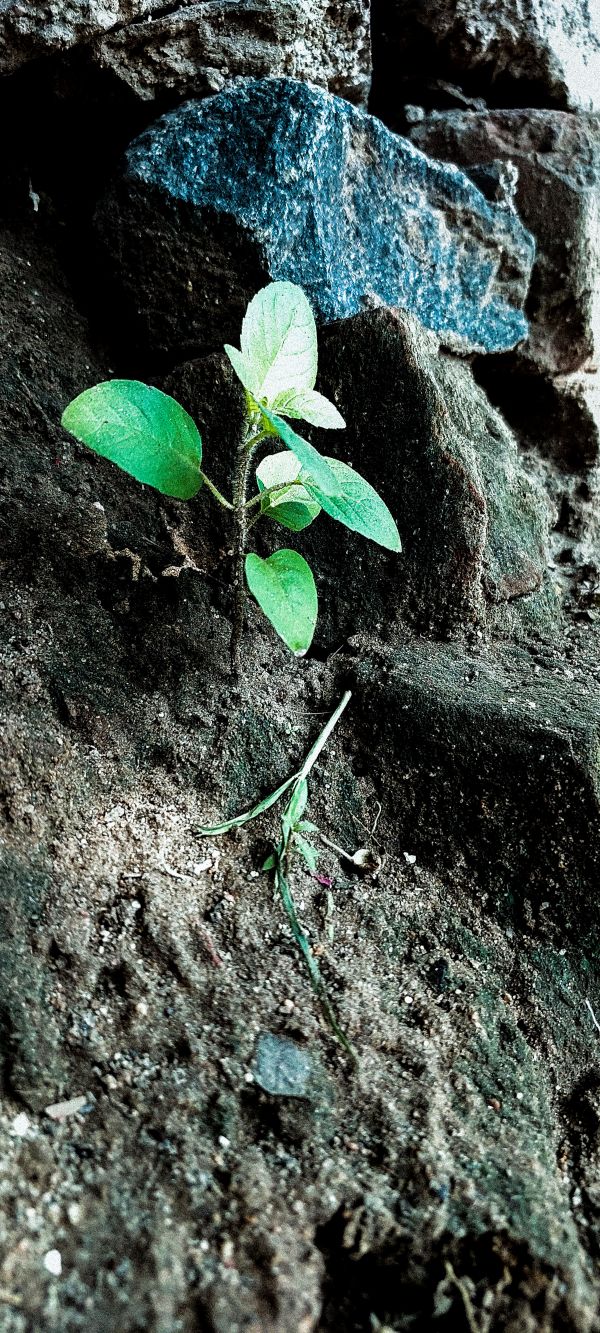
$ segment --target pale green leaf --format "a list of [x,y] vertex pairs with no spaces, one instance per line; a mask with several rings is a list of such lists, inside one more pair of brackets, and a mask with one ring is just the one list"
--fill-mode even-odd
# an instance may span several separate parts
[[320,514],[320,507],[308,494],[303,485],[295,483],[300,471],[300,462],[290,451],[285,450],[275,454],[266,456],[256,469],[256,480],[261,493],[275,486],[283,488],[261,498],[261,511],[265,516],[287,528],[294,531],[302,531]]
[[301,819],[305,811],[308,799],[308,787],[306,779],[302,778],[298,782],[292,791],[292,795],[284,813],[284,820],[290,829],[294,829],[296,825]]
[[335,405],[323,395],[313,389],[288,389],[278,394],[272,404],[273,410],[281,416],[300,419],[315,426],[330,429],[339,429],[344,428],[346,423]]
[[275,853],[272,853],[267,856],[261,868],[263,872],[275,869],[278,863],[278,859]]
[[[313,312],[303,290],[292,282],[272,282],[259,291],[250,303],[243,321],[241,333],[241,352],[248,381],[241,380],[257,399],[269,404],[282,389],[313,389],[317,370],[317,334]],[[241,379],[240,369],[232,362]]]
[[401,542],[396,524],[387,506],[372,486],[349,466],[338,460],[328,458],[327,463],[337,482],[337,493],[323,492],[313,479],[302,471],[302,480],[308,492],[330,516],[346,526],[389,550],[396,552],[401,551]]
[[240,380],[244,388],[253,396],[252,384],[254,380],[251,367],[243,355],[240,350],[226,343],[224,350],[236,374]]
[[240,827],[260,816],[275,804],[281,797],[296,781],[298,775],[293,775],[273,792],[259,802],[247,812],[213,826],[200,826],[196,831],[202,836],[215,836],[223,834],[235,828]]
[[318,613],[318,602],[315,582],[310,568],[304,558],[294,551],[283,549],[266,559],[253,554],[247,555],[245,564],[246,578],[251,592],[278,634],[295,655],[303,656],[312,641]]
[[334,497],[340,492],[340,484],[328,462],[313,446],[296,433],[289,424],[266,408],[261,407],[261,414],[283,442],[295,455],[301,465],[303,482],[306,486],[309,479],[313,483],[313,489],[317,488],[323,493]]
[[311,843],[294,831],[293,841],[295,846],[302,856],[308,866],[309,870],[314,873],[317,869],[317,864],[318,860],[316,850]]
[[181,405],[168,395],[139,381],[115,379],[101,383],[85,391],[69,404],[62,416],[62,426],[79,440],[141,482],[156,488],[163,494],[181,499],[189,499],[197,493],[202,483],[199,470],[202,456],[202,441],[195,423]]

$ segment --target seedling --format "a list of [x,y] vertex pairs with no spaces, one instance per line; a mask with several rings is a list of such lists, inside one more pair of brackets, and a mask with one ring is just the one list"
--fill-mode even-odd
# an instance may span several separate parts
[[[117,379],[101,383],[80,394],[65,410],[61,425],[78,439],[140,481],[173,498],[191,500],[204,485],[213,498],[231,513],[233,529],[233,615],[231,645],[232,670],[239,675],[247,588],[274,628],[293,653],[302,657],[311,644],[319,612],[314,576],[305,558],[293,549],[280,549],[266,559],[247,551],[248,531],[260,519],[267,519],[297,534],[313,522],[321,510],[350,529],[396,553],[402,549],[394,518],[374,488],[349,466],[334,458],[324,457],[288,424],[288,418],[334,430],[346,425],[336,406],[314,389],[317,372],[317,334],[313,313],[303,290],[290,282],[273,282],[252,298],[242,324],[240,349],[227,345],[225,351],[246,392],[247,426],[237,454],[232,500],[227,500],[202,469],[202,440],[196,424],[182,406],[169,395],[138,381]],[[255,472],[257,492],[248,497],[251,467],[258,448],[266,441],[277,442],[280,451],[263,456]]]
[[319,1000],[332,1031],[355,1062],[357,1057],[351,1044],[341,1028],[307,937],[298,918],[290,882],[290,868],[295,851],[300,854],[312,872],[316,870],[317,852],[305,835],[317,832],[316,826],[303,818],[308,800],[307,777],[351,698],[351,691],[346,691],[334,712],[312,747],[299,771],[249,811],[217,825],[199,828],[198,832],[204,837],[216,837],[254,820],[277,803],[287,792],[291,793],[280,820],[280,837],[262,868],[273,872],[277,890],[291,926],[294,938],[305,960],[312,987]]

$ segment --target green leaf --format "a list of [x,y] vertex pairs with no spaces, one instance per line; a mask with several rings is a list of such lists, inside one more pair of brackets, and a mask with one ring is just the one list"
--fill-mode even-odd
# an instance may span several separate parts
[[305,811],[308,799],[308,787],[306,779],[302,778],[296,785],[293,790],[292,795],[284,813],[283,819],[288,825],[290,829],[295,828],[296,824],[300,821]]
[[295,824],[295,831],[302,833],[315,833],[319,831],[318,826],[311,822],[306,820],[303,820]]
[[267,856],[261,868],[263,872],[273,870],[275,869],[278,863],[278,859],[275,853],[272,853]]
[[373,487],[352,468],[338,460],[330,458],[326,461],[337,482],[337,493],[323,492],[316,481],[302,470],[302,479],[307,491],[329,515],[350,529],[357,532],[391,551],[398,552],[402,549],[397,526],[388,508]]
[[261,492],[275,486],[288,487],[261,499],[261,512],[268,518],[293,531],[302,531],[320,514],[320,506],[309,496],[303,485],[293,484],[300,474],[300,462],[290,451],[282,451],[276,454],[267,455],[256,468],[256,481]]
[[258,401],[262,400],[268,404],[284,389],[313,389],[317,370],[317,337],[315,321],[309,302],[301,288],[291,282],[274,282],[261,289],[251,301],[243,321],[241,333],[241,355],[228,346],[225,350],[242,382]]
[[202,836],[215,836],[223,834],[234,828],[240,827],[253,820],[272,807],[297,780],[297,773],[288,779],[272,793],[260,801],[253,807],[249,811],[213,826],[200,826],[196,831]]
[[287,389],[278,394],[272,404],[273,410],[282,416],[301,419],[308,423],[319,427],[331,429],[340,429],[345,427],[345,422],[335,405],[324,396],[313,389]]
[[163,494],[180,499],[189,499],[197,493],[202,483],[199,472],[202,455],[202,441],[197,427],[184,408],[168,395],[139,381],[115,379],[101,383],[85,391],[69,404],[62,416],[62,426],[79,440],[141,482],[156,488]]
[[325,495],[336,496],[340,491],[340,484],[328,462],[314,447],[300,436],[281,418],[266,408],[260,407],[263,417],[283,442],[295,455],[301,465],[303,482],[306,486],[309,479],[313,483],[313,490],[319,489]]
[[303,656],[312,641],[318,613],[318,602],[315,582],[310,568],[304,558],[294,551],[285,549],[276,552],[266,560],[252,553],[246,557],[245,566],[246,578],[251,592],[278,634],[296,656]]
[[317,853],[312,844],[296,832],[294,832],[293,839],[294,845],[300,853],[308,866],[310,871],[315,872],[317,868]]

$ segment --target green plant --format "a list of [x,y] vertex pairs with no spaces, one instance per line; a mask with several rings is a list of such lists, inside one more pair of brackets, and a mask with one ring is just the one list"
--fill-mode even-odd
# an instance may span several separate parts
[[351,698],[351,691],[347,690],[307,755],[299,771],[247,812],[216,825],[199,827],[198,832],[205,837],[219,836],[252,821],[272,807],[289,791],[289,798],[280,819],[280,837],[262,868],[273,872],[277,890],[291,926],[294,938],[304,958],[313,989],[319,1000],[332,1031],[351,1057],[356,1061],[355,1051],[340,1026],[315,957],[298,918],[290,882],[290,868],[294,853],[298,851],[312,872],[316,867],[316,851],[305,835],[317,831],[316,826],[303,819],[308,799],[307,778]]
[[[294,430],[286,418],[332,429],[344,428],[345,422],[334,405],[314,389],[317,371],[317,335],[313,313],[303,290],[290,282],[275,282],[262,289],[250,302],[242,324],[240,350],[228,345],[224,349],[247,394],[247,428],[238,450],[232,501],[227,500],[202,470],[202,438],[192,418],[171,396],[138,381],[116,379],[98,384],[79,395],[64,411],[61,423],[72,435],[137,479],[176,499],[192,499],[204,484],[215,499],[231,513],[233,524],[233,581],[234,603],[231,646],[232,669],[239,674],[247,587],[283,641],[298,656],[310,647],[319,611],[314,575],[304,557],[294,550],[282,549],[265,559],[247,551],[248,531],[258,519],[266,518],[293,532],[302,532],[322,511],[352,530],[397,553],[402,549],[397,527],[386,505],[370,484],[344,462],[323,456]],[[262,458],[256,470],[257,493],[248,497],[250,470],[257,448],[269,439],[285,447]]]

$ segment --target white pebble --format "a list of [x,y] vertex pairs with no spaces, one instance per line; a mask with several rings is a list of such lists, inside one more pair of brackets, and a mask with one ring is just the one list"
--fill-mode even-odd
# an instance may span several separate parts
[[21,1113],[12,1121],[12,1129],[15,1134],[20,1137],[26,1135],[30,1127],[30,1121],[28,1117],[25,1113]]
[[54,1276],[60,1276],[62,1272],[62,1264],[61,1255],[58,1250],[54,1249],[47,1252],[44,1256],[44,1266],[49,1273]]

